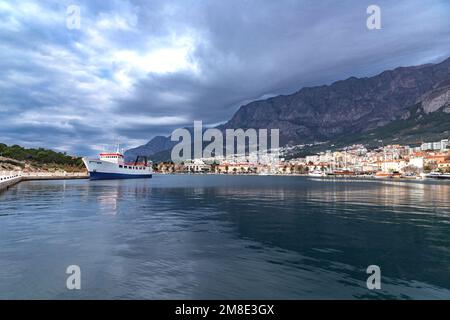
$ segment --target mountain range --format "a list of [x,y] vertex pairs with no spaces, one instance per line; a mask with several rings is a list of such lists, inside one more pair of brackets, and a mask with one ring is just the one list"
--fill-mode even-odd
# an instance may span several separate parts
[[[423,139],[436,139],[449,136],[450,124],[450,57],[440,63],[398,68],[385,71],[375,76],[360,78],[353,77],[326,85],[304,88],[290,95],[281,95],[241,106],[229,121],[217,127],[221,130],[240,128],[244,129],[253,128],[280,128],[280,145],[292,145],[309,144],[317,142],[326,142],[323,147],[350,142],[370,143],[382,138],[399,142],[417,142]],[[146,155],[157,161],[168,160],[171,148],[177,142],[171,142],[170,137],[156,136],[145,145],[126,151],[126,157],[131,158],[137,155]]]

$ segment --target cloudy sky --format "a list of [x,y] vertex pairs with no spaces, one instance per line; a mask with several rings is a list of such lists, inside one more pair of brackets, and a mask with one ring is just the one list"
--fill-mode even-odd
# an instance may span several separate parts
[[[213,125],[229,119],[239,106],[254,100],[296,91],[302,87],[329,83],[352,76],[370,76],[390,68],[440,61],[450,56],[450,0],[352,1],[274,0],[164,0],[54,1],[0,0],[0,142],[31,147],[41,146],[80,155],[92,155],[117,139],[130,148],[145,143],[155,135],[169,135],[174,128],[189,126],[195,120],[202,120],[205,125]],[[370,30],[366,27],[367,7],[376,3],[381,9],[382,30]],[[80,29],[74,28],[73,11],[67,11],[72,4],[80,8]]]

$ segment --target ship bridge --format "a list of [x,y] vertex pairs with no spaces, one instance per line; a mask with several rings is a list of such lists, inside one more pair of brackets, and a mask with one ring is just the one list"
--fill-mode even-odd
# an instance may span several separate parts
[[100,153],[100,160],[113,163],[120,164],[124,164],[124,158],[122,154],[118,153]]

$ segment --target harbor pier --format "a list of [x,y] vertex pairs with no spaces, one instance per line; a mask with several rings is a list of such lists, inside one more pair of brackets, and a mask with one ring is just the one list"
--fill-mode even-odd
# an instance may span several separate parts
[[12,186],[22,181],[41,180],[57,180],[80,179],[88,179],[89,177],[88,173],[80,172],[71,173],[63,172],[32,172],[10,171],[0,171],[0,192],[7,190]]
[[0,173],[0,192],[4,190],[6,190],[10,187],[16,184],[22,180],[22,177],[20,172],[10,171],[6,172],[2,171]]

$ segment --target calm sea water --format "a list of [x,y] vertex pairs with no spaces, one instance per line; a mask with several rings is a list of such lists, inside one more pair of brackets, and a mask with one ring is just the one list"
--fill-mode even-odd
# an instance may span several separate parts
[[[401,298],[450,299],[450,184],[443,182],[411,182],[347,180],[323,181],[299,177],[168,175],[157,175],[151,180],[89,181],[85,180],[24,182],[0,195],[0,299],[33,298],[65,298],[177,299],[268,298],[272,299],[335,298]],[[374,264],[381,267],[381,290],[371,291],[366,288],[366,267]],[[66,267],[77,264],[81,269],[81,290],[66,290]]]

